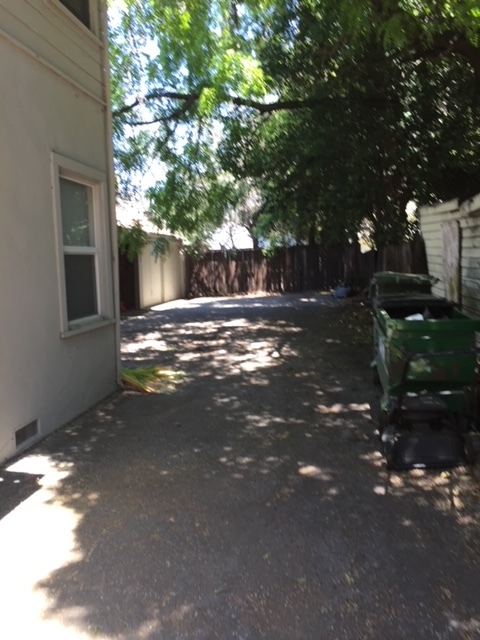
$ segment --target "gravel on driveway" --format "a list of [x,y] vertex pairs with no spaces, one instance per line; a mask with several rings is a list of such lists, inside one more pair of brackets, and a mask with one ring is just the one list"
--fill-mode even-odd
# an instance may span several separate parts
[[340,301],[322,293],[178,301],[123,320],[122,356],[126,367],[159,364],[181,375],[151,394],[120,392],[51,436],[0,471],[1,639],[94,640],[334,640],[461,639],[480,638],[480,525],[477,481],[463,468],[441,472],[387,472],[379,452],[373,416],[378,394],[371,381],[370,311],[359,298]]

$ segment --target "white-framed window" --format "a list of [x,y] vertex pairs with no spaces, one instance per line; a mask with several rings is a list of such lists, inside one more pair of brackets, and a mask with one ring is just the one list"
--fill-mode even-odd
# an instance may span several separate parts
[[43,0],[47,7],[65,22],[71,26],[77,27],[76,31],[95,40],[97,44],[101,44],[100,35],[99,8],[104,6],[103,0]]
[[79,20],[89,29],[91,25],[90,22],[90,9],[89,4],[90,0],[60,0],[61,3]]
[[55,223],[57,242],[57,260],[59,279],[59,291],[62,335],[66,336],[93,328],[111,321],[113,315],[107,266],[108,246],[108,222],[106,192],[106,174],[77,162],[54,153],[52,157],[52,174],[55,210]]

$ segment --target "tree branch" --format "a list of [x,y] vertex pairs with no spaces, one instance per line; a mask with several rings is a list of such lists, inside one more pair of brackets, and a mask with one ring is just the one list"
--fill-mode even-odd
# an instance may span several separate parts
[[455,53],[461,56],[467,60],[472,68],[476,77],[480,80],[480,49],[470,42],[467,38],[464,33],[451,31],[437,34],[429,45],[418,46],[416,53],[420,57],[431,57],[451,54]]
[[190,108],[200,97],[200,93],[194,93],[190,94],[159,90],[155,90],[142,97],[137,98],[136,100],[112,112],[112,117],[117,117],[123,114],[132,112],[136,107],[157,100],[167,99],[179,101],[184,103],[181,108],[173,112],[170,116],[162,117],[161,120],[168,119],[174,119]]
[[272,113],[276,111],[304,109],[313,107],[325,102],[325,99],[317,99],[309,98],[274,102],[270,103],[265,103],[253,100],[245,99],[237,97],[230,97],[228,100],[237,106],[247,107],[255,110],[262,114]]
[[[200,98],[201,93],[185,93],[159,90],[155,90],[136,100],[112,112],[112,117],[118,117],[124,114],[130,113],[137,107],[158,100],[171,100],[179,102],[183,102],[182,106],[171,113],[151,120],[147,122],[134,121],[127,123],[132,125],[149,124],[176,119],[188,111]],[[250,108],[255,110],[262,114],[270,113],[275,111],[311,108],[324,102],[324,100],[307,98],[302,100],[292,100],[272,102],[262,102],[243,98],[235,96],[226,96],[224,102],[239,106]]]

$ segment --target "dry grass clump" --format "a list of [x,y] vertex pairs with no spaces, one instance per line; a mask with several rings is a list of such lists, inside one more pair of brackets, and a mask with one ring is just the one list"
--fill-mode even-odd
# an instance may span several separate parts
[[183,377],[183,373],[164,368],[156,365],[150,367],[130,369],[131,368],[123,368],[121,378],[124,385],[128,388],[144,393],[153,393],[158,392],[161,387],[167,387],[173,382]]

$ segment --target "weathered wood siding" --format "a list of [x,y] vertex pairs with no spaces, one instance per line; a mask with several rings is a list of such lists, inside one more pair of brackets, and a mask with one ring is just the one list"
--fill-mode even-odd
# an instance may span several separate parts
[[286,293],[294,291],[325,290],[334,289],[340,282],[347,282],[358,289],[367,288],[374,272],[388,270],[412,273],[427,273],[427,267],[423,239],[419,237],[407,245],[385,247],[378,251],[361,252],[359,245],[351,245],[323,248],[301,246],[280,250],[268,257],[259,250],[243,250],[227,253],[220,251],[209,251],[203,256],[194,258],[190,257],[187,261],[187,292],[190,297],[241,294],[264,292]]
[[433,206],[424,207],[420,208],[420,222],[426,248],[429,271],[430,275],[437,277],[439,281],[434,288],[434,294],[449,297],[445,286],[444,267],[445,258],[443,236],[443,226],[453,221],[458,221],[460,228],[460,267],[461,289],[460,296],[462,307],[466,312],[476,316],[480,316],[480,194],[459,206],[457,200],[453,200]]

